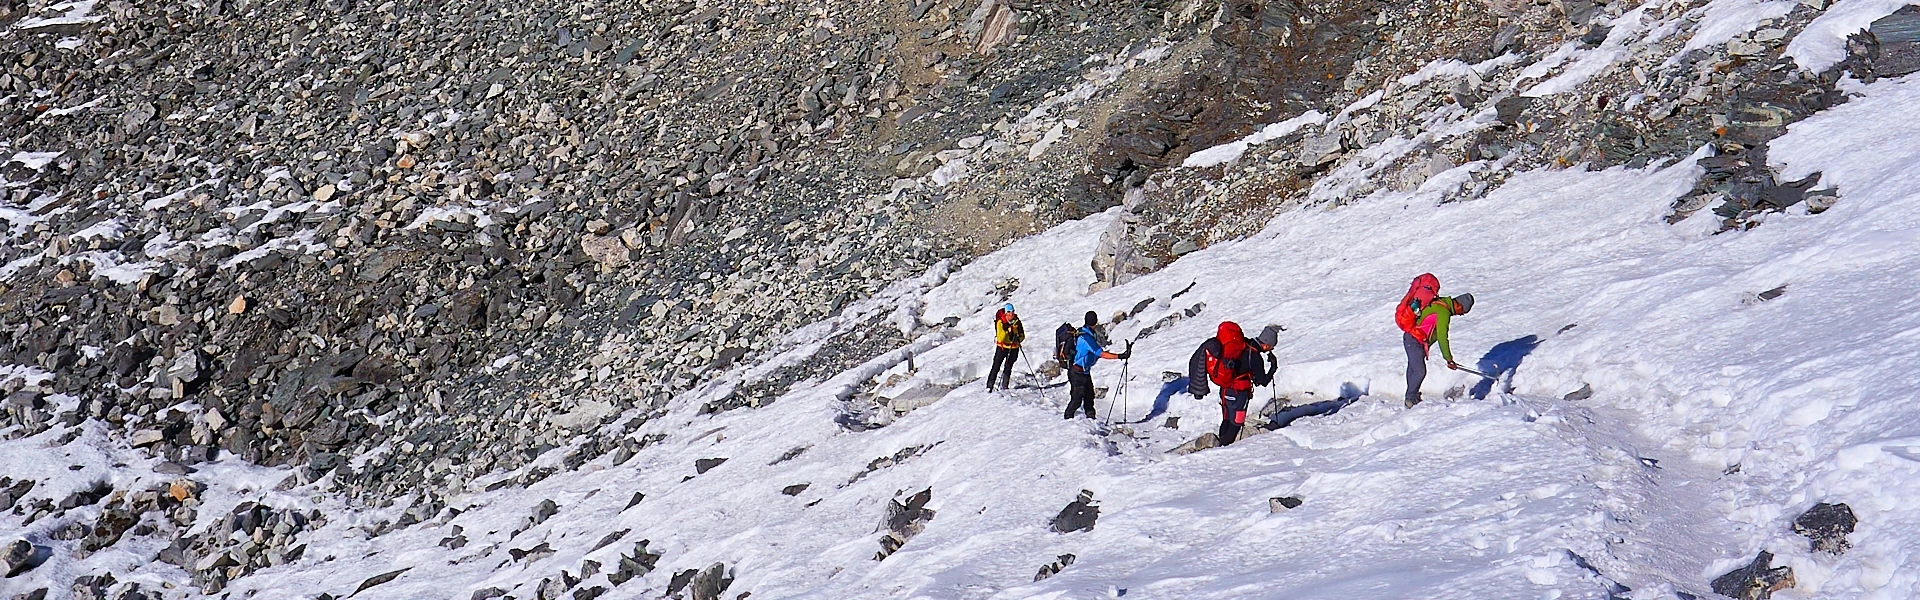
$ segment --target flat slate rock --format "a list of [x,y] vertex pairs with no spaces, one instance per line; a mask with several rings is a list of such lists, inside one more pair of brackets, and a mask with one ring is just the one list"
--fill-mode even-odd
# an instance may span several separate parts
[[367,579],[355,590],[355,594],[373,587],[389,582],[393,580],[410,569],[410,567],[396,570],[380,574]]

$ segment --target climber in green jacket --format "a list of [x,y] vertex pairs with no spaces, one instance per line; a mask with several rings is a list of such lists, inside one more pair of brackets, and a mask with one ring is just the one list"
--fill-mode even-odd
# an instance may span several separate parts
[[1426,374],[1426,363],[1431,346],[1436,342],[1440,345],[1441,354],[1449,369],[1460,369],[1451,353],[1448,335],[1452,317],[1467,314],[1475,301],[1471,294],[1462,294],[1454,297],[1439,297],[1428,303],[1417,312],[1414,327],[1402,339],[1408,357],[1406,406],[1410,408],[1421,401],[1419,390]]

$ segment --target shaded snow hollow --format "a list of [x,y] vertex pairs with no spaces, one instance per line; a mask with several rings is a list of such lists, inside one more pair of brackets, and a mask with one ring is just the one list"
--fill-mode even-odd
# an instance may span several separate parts
[[[1090,296],[1088,258],[1112,213],[1061,226],[957,270],[916,277],[791,336],[771,363],[744,367],[675,401],[635,434],[668,436],[621,465],[602,458],[529,487],[482,491],[490,477],[448,502],[464,512],[370,538],[364,529],[404,509],[351,507],[320,491],[271,489],[286,473],[222,459],[194,476],[212,485],[198,519],[207,528],[242,499],[329,514],[301,561],[236,580],[231,598],[345,597],[372,575],[409,569],[359,597],[464,599],[489,586],[531,598],[539,582],[597,560],[606,572],[642,538],[662,557],[657,571],[609,590],[602,598],[659,598],[675,572],[726,563],[736,577],[725,595],[759,598],[1607,598],[1611,591],[1638,600],[1707,594],[1707,581],[1767,549],[1799,582],[1775,598],[1920,598],[1920,319],[1920,176],[1920,76],[1860,85],[1855,100],[1796,124],[1770,147],[1784,180],[1819,171],[1841,200],[1820,216],[1790,209],[1751,231],[1717,234],[1708,214],[1670,226],[1663,219],[1700,174],[1690,161],[1641,169],[1527,172],[1482,199],[1439,206],[1439,191],[1380,192],[1342,207],[1283,213],[1256,236],[1195,251],[1161,271]],[[1062,421],[1063,388],[988,394],[975,379],[985,372],[996,284],[1012,276],[1023,283],[1012,295],[1038,348],[1054,325],[1094,309],[1104,316],[1155,300],[1111,332],[1125,340],[1165,317],[1204,304],[1200,312],[1138,341],[1123,395],[1116,361],[1097,366],[1102,415],[1150,415],[1163,370],[1177,370],[1220,320],[1283,325],[1274,393],[1305,402],[1361,393],[1353,405],[1229,447],[1180,456],[1166,451],[1216,426],[1214,404],[1176,394],[1161,414],[1110,437],[1096,421]],[[893,354],[755,409],[699,416],[697,407],[771,365],[805,360],[831,337],[851,334],[864,315],[933,324],[957,315],[956,330],[918,328],[913,372]],[[1457,321],[1454,344],[1461,363],[1501,370],[1500,383],[1476,391],[1476,378],[1442,370],[1428,380],[1426,405],[1400,408],[1402,355],[1389,314],[1409,278],[1426,270],[1440,275],[1444,293],[1474,292],[1476,312]],[[0,443],[6,474],[43,481],[34,494],[57,498],[98,478],[128,490],[166,481],[147,459],[90,422],[73,443],[57,444],[65,430]],[[65,556],[0,585],[0,597],[43,586],[62,591],[75,576],[104,570],[151,588],[186,582],[180,569],[150,560],[162,543],[145,538],[78,560]],[[850,388],[895,376],[959,388],[881,429],[853,433],[834,424]],[[1846,555],[1812,554],[1789,522],[1816,502],[1847,502],[1861,521]],[[888,503],[931,487],[934,518],[898,552],[876,562]],[[1091,532],[1050,533],[1049,520],[1082,490],[1091,490],[1101,516]],[[52,524],[0,515],[0,540],[23,536],[46,545]],[[1078,559],[1049,579],[1033,582],[1035,570],[1070,552]],[[545,499],[560,511],[521,533],[514,530]],[[918,455],[861,476],[871,462],[914,446]],[[555,553],[514,562],[507,552],[546,543]],[[1268,498],[1298,496],[1301,507],[1271,513]],[[438,545],[458,525],[470,542],[456,550]],[[1785,284],[1786,294],[1766,302],[1753,295]],[[601,549],[593,544],[619,529],[632,532]],[[585,578],[578,587],[608,586],[605,574]],[[695,460],[729,459],[697,475]],[[1586,400],[1558,399],[1586,385]]]

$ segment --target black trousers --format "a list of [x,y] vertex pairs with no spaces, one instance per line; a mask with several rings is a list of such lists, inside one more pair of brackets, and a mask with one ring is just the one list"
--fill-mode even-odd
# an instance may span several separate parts
[[1007,348],[996,346],[996,348],[987,379],[987,386],[989,391],[994,390],[994,383],[997,374],[999,382],[999,386],[1002,390],[1009,388],[1009,381],[1019,354],[1019,347]]
[[1085,415],[1089,418],[1095,418],[1094,399],[1094,385],[1089,373],[1071,366],[1068,370],[1068,378],[1070,385],[1070,400],[1063,418],[1069,419],[1073,418],[1075,412],[1084,406]]
[[1252,397],[1251,389],[1245,392],[1230,392],[1223,389],[1221,393],[1221,401],[1223,412],[1222,421],[1217,436],[1219,446],[1227,446],[1236,441],[1243,427],[1246,413]]
[[1408,364],[1406,374],[1406,381],[1407,385],[1404,400],[1409,407],[1422,401],[1420,389],[1426,375],[1427,346],[1421,343],[1411,335],[1403,332],[1403,345],[1407,355]]

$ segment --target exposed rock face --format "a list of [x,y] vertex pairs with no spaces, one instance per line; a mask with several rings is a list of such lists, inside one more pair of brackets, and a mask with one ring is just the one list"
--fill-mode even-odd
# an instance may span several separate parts
[[[1377,74],[1409,71],[1438,56],[1475,62],[1489,57],[1484,40],[1493,36],[1496,19],[1506,16],[1516,23],[1502,50],[1515,48],[1523,31],[1540,31],[1539,37],[1552,37],[1557,25],[1541,6],[1520,15],[1499,15],[1482,4],[1466,5],[1464,11],[1407,5],[1382,6],[1369,2],[1304,3],[1293,0],[1233,0],[1221,2],[1206,37],[1210,44],[1207,59],[1173,77],[1155,82],[1152,91],[1113,116],[1107,126],[1107,138],[1094,155],[1093,163],[1107,185],[1101,188],[1116,196],[1149,173],[1177,164],[1190,153],[1245,136],[1262,125],[1281,121],[1338,98],[1363,96],[1379,86]],[[1337,137],[1321,144],[1308,165],[1326,164],[1342,148]],[[1417,35],[1420,45],[1400,43]]]
[[1906,6],[1892,14],[1875,21],[1867,29],[1850,38],[1848,47],[1850,54],[1847,68],[1864,82],[1871,83],[1881,77],[1896,77],[1920,71],[1920,7]]

